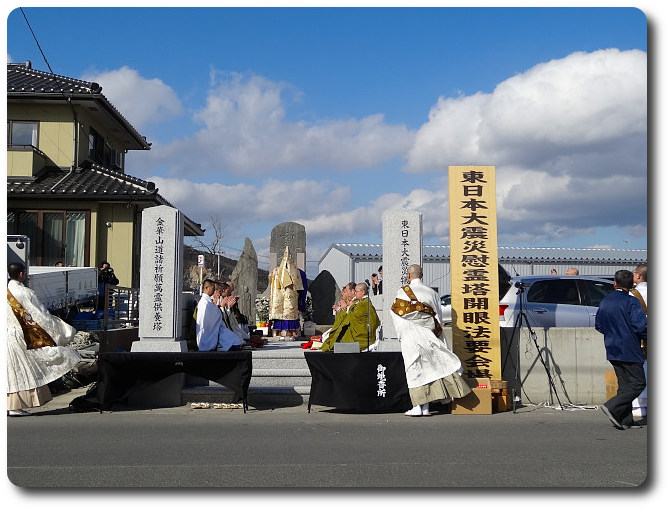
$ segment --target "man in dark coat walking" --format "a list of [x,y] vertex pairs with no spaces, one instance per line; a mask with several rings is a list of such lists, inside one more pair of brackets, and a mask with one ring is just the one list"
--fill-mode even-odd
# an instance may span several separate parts
[[603,334],[607,359],[612,365],[617,376],[618,388],[617,394],[602,405],[601,409],[618,429],[626,429],[635,426],[632,414],[632,402],[645,389],[646,381],[643,366],[645,359],[640,342],[647,337],[647,319],[639,300],[628,293],[633,286],[633,273],[627,270],[620,270],[615,273],[614,288],[616,289],[601,301],[596,317],[595,329]]

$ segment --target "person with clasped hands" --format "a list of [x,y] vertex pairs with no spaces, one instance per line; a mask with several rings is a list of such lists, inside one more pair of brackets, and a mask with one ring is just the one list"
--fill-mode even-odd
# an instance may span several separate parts
[[620,270],[615,273],[614,286],[615,290],[601,300],[595,322],[595,329],[603,334],[607,360],[612,364],[617,378],[618,386],[617,394],[602,405],[601,409],[615,427],[623,430],[640,425],[633,422],[632,407],[633,400],[640,395],[646,385],[646,380],[643,365],[645,360],[641,344],[647,335],[647,318],[639,300],[628,293],[633,286],[633,272],[626,270]]
[[196,340],[199,351],[226,351],[239,349],[240,340],[233,332],[228,329],[223,321],[222,315],[218,305],[220,298],[220,292],[216,292],[216,286],[214,281],[210,279],[206,279],[203,283],[203,292],[197,306],[196,319]]

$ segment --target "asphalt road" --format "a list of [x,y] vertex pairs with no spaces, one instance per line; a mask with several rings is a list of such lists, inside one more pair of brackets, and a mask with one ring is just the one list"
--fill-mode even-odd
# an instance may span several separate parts
[[188,406],[151,410],[118,410],[102,413],[74,413],[65,408],[76,393],[62,395],[32,416],[7,419],[7,472],[10,482],[20,487],[280,487],[297,488],[320,487],[373,487],[544,488],[607,487],[630,488],[644,484],[648,474],[647,427],[622,431],[614,428],[599,409],[558,410],[544,407],[521,407],[516,414],[510,412],[479,416],[451,415],[437,410],[431,417],[409,418],[400,413],[370,414],[337,411],[316,405],[309,414],[305,406],[268,410],[192,409]]

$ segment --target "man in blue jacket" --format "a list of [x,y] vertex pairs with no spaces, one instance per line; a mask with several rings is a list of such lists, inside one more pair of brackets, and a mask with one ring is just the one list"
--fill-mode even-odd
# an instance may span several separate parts
[[628,293],[633,286],[633,273],[627,270],[620,270],[615,273],[614,288],[616,289],[601,301],[596,317],[595,329],[603,334],[607,359],[612,365],[617,376],[618,388],[617,394],[600,407],[616,428],[623,430],[635,426],[632,414],[632,402],[645,389],[646,381],[643,366],[645,360],[640,341],[647,338],[647,319],[639,300]]

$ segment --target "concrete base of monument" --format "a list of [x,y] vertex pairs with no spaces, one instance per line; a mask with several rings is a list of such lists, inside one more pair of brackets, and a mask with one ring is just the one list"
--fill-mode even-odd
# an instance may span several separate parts
[[131,352],[187,352],[188,350],[186,340],[164,339],[141,339],[132,343],[131,348]]

